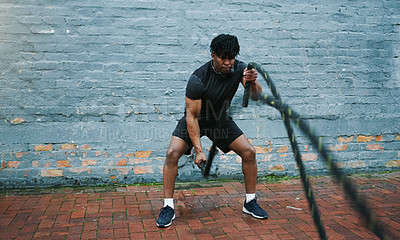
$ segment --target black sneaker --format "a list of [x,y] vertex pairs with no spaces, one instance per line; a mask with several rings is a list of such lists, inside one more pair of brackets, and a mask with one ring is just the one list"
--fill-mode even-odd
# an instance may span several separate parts
[[244,201],[243,212],[251,215],[256,218],[263,219],[267,219],[268,217],[268,216],[267,212],[262,209],[258,204],[256,200],[258,199],[256,198],[254,198],[254,199],[247,203],[245,202]]
[[174,209],[169,206],[165,206],[167,207],[162,208],[156,223],[158,227],[164,228],[169,226],[172,224],[172,220],[176,219],[175,218],[175,216]]

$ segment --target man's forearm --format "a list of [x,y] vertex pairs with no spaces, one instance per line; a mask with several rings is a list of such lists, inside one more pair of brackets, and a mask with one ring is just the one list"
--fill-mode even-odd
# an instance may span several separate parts
[[200,137],[200,129],[198,121],[198,119],[193,117],[186,117],[187,127],[189,134],[191,140],[193,144],[195,152],[198,153],[202,152],[202,149]]
[[259,100],[260,96],[261,96],[262,88],[258,81],[253,82],[250,86],[250,90],[251,94],[250,92],[251,99],[255,101]]

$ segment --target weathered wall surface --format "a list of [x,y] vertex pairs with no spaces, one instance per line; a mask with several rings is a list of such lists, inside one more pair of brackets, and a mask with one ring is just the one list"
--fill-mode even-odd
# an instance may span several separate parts
[[[2,188],[25,187],[43,187],[56,185],[130,183],[162,181],[162,164],[172,131],[184,110],[184,89],[190,73],[210,58],[209,43],[219,33],[237,34],[241,45],[240,60],[259,62],[273,79],[283,99],[306,118],[346,171],[359,172],[399,169],[400,163],[400,2],[396,0],[311,1],[304,3],[295,0],[255,1],[212,1],[160,0],[132,1],[114,0],[106,1],[0,0],[0,184]],[[252,101],[246,110],[240,107],[243,88],[239,88],[230,111],[234,118],[257,149],[259,177],[272,173],[291,176],[298,174],[290,145],[278,112],[270,107]],[[218,154],[211,172],[217,174],[219,178],[241,178],[241,159],[234,154]],[[296,132],[308,172],[315,174],[327,173],[322,159],[301,132]],[[178,180],[201,180],[201,175],[189,158],[181,157]],[[205,148],[211,145],[210,141],[203,139]]]

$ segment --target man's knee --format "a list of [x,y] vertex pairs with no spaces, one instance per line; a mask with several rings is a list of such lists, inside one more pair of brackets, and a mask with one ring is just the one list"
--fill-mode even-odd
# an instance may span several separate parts
[[177,150],[171,147],[169,147],[166,152],[166,158],[175,158],[176,155],[177,157]]
[[171,141],[166,153],[166,157],[165,164],[178,164],[178,162],[179,158],[183,155],[188,148],[188,144],[183,140],[177,137],[173,136],[171,139]]
[[181,151],[178,150],[178,149],[171,147],[170,146],[167,150],[166,155],[165,164],[178,164],[178,161],[179,159],[182,155]]
[[244,162],[254,162],[256,158],[256,152],[255,148],[251,145],[250,145],[244,149],[242,158]]

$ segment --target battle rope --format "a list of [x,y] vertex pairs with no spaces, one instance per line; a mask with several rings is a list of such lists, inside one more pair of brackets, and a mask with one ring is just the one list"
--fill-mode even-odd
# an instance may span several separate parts
[[[217,152],[217,142],[215,141],[213,141],[210,151],[209,155],[205,164],[202,162],[200,166],[201,166],[201,169],[203,176],[207,177],[209,174],[211,166],[213,159]],[[225,117],[219,117],[219,118],[217,121],[218,134],[222,134],[222,123],[225,119]]]
[[[325,230],[323,226],[318,207],[316,205],[313,191],[311,185],[307,176],[303,162],[301,159],[300,151],[298,149],[298,145],[292,128],[290,123],[290,119],[285,116],[285,112],[281,111],[281,115],[285,125],[291,144],[295,158],[296,162],[298,166],[303,185],[310,208],[310,210],[317,228],[321,240],[322,239],[327,239]],[[263,75],[263,76],[267,82],[270,89],[276,100],[281,101],[280,96],[273,82],[269,80],[266,73],[264,72],[260,66],[254,63],[248,63],[255,67],[258,72]]]
[[311,212],[318,230],[321,239],[326,239],[326,235],[315,200],[309,180],[304,167],[293,131],[291,127],[290,120],[291,119],[295,120],[296,126],[300,128],[309,138],[311,142],[318,150],[330,170],[336,179],[342,186],[346,193],[356,206],[357,209],[367,221],[367,228],[375,234],[381,239],[390,239],[388,229],[383,230],[383,228],[380,223],[376,220],[374,212],[368,207],[364,198],[358,194],[355,185],[339,168],[330,152],[322,143],[322,138],[315,135],[313,131],[304,120],[302,120],[299,114],[294,111],[286,104],[281,101],[279,94],[272,81],[260,65],[252,62],[251,65],[253,65],[266,81],[274,97],[263,95],[260,100],[264,103],[269,105],[279,110],[281,114],[290,139],[294,154],[300,173],[306,195],[310,205]]
[[[245,89],[243,97],[242,106],[243,107],[248,107],[248,103],[250,94],[250,82],[246,82],[245,85]],[[249,70],[253,69],[253,66],[250,62],[247,67],[248,71]]]

